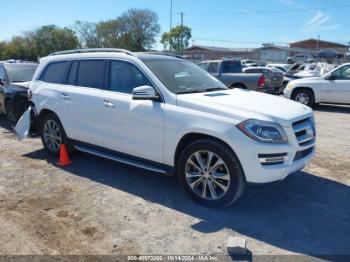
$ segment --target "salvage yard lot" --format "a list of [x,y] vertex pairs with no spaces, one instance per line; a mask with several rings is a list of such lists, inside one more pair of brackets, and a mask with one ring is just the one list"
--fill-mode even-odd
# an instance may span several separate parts
[[0,116],[0,233],[0,254],[115,254],[209,254],[226,254],[225,246],[229,236],[241,236],[247,240],[247,248],[254,254],[273,254],[338,255],[350,253],[350,138],[350,107],[322,105],[315,111],[318,137],[317,146],[317,154],[310,165],[302,172],[276,184],[252,188],[247,191],[240,201],[231,207],[223,209],[210,209],[199,205],[188,198],[175,178],[158,175],[80,153],[73,155],[73,165],[63,169],[55,166],[56,159],[48,156],[42,148],[39,138],[18,142],[6,123],[5,118]]

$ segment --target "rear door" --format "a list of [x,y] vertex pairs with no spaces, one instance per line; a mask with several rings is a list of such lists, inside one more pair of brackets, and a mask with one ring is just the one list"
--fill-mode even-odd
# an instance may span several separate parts
[[62,115],[62,121],[69,138],[79,141],[99,146],[102,146],[103,141],[102,136],[102,112],[103,106],[102,91],[105,87],[106,60],[94,59],[96,60],[87,60],[73,61],[71,62],[69,72],[66,79],[66,84],[61,90],[60,98],[64,106],[64,112]]

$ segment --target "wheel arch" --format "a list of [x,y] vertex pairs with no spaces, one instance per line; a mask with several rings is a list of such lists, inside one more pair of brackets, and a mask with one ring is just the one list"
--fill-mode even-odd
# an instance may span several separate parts
[[300,90],[307,90],[311,92],[316,103],[318,101],[318,97],[316,97],[315,92],[312,87],[304,86],[299,86],[301,87],[297,87],[293,89],[291,96],[291,98],[293,98],[296,92]]
[[235,82],[230,84],[230,88],[234,88],[239,86],[244,89],[247,89],[247,86],[243,83],[239,82]]
[[187,146],[188,145],[196,141],[203,139],[211,139],[224,145],[235,155],[243,171],[243,169],[242,165],[240,161],[240,160],[234,150],[228,143],[221,139],[204,133],[196,132],[192,132],[186,134],[182,136],[177,145],[174,156],[174,162],[175,170],[177,170],[178,162],[180,156]]

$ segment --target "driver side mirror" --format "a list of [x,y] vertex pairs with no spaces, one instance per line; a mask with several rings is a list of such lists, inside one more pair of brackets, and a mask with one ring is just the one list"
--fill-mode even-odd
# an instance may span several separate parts
[[156,90],[153,87],[149,86],[141,86],[133,89],[132,94],[132,99],[135,100],[145,100],[160,101],[160,96]]
[[331,80],[329,81],[336,80],[336,76],[332,74],[328,75],[325,79],[326,80]]

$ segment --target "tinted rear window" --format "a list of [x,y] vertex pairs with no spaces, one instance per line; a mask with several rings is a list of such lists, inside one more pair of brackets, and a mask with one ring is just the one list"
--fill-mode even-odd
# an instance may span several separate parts
[[105,61],[101,60],[90,60],[86,61],[80,61],[79,70],[77,77],[77,85],[85,87],[98,88],[102,89],[104,87],[105,67]]
[[48,83],[55,83],[62,84],[64,80],[64,78],[67,68],[69,64],[68,62],[56,62],[49,64],[40,79],[41,80]]

